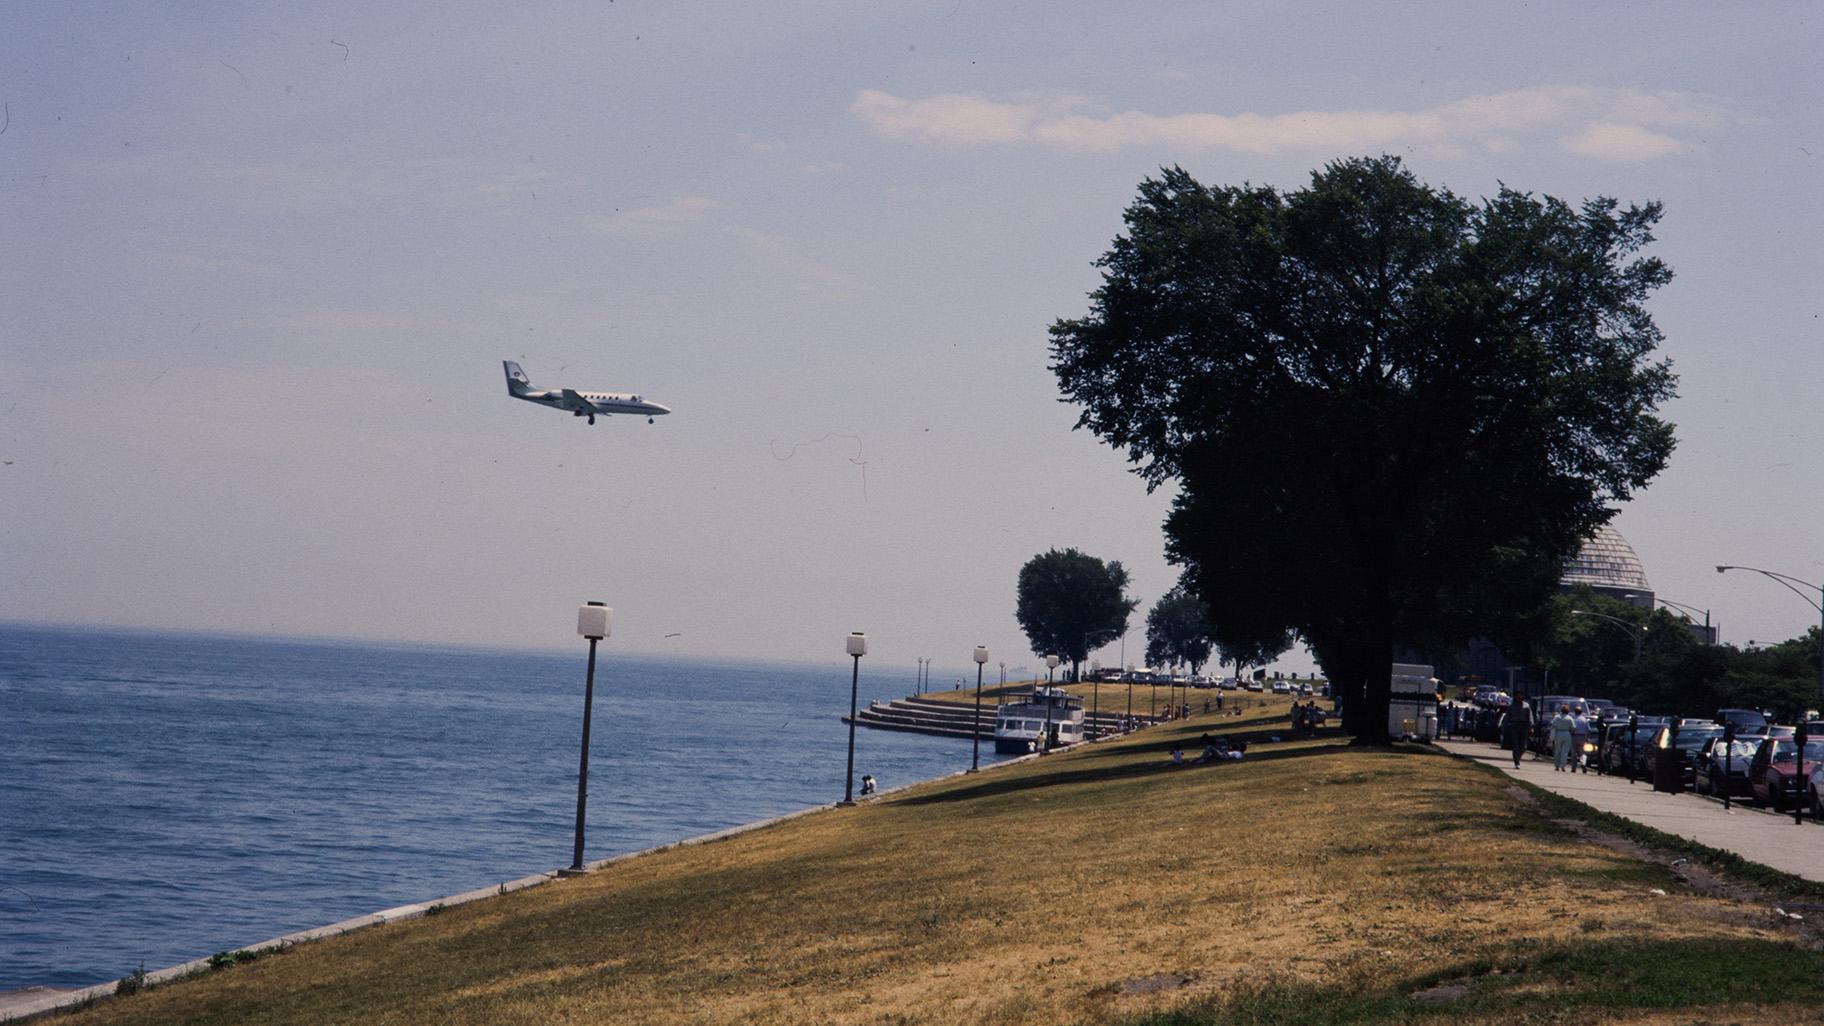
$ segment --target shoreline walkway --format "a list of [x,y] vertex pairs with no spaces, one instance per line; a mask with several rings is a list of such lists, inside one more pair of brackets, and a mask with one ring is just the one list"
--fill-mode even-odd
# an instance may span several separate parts
[[1446,740],[1436,744],[1451,754],[1496,768],[1507,775],[1602,811],[1717,849],[1733,852],[1745,859],[1816,882],[1824,882],[1824,836],[1817,821],[1807,817],[1803,825],[1795,825],[1791,814],[1778,814],[1737,799],[1727,811],[1720,800],[1691,793],[1673,794],[1655,792],[1645,780],[1631,784],[1626,777],[1554,772],[1549,761],[1528,754],[1517,771],[1507,751],[1485,742]]

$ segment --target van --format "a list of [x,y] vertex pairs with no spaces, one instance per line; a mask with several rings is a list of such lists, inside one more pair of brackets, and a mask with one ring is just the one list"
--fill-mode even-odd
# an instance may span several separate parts
[[1725,708],[1717,710],[1715,720],[1720,723],[1734,725],[1736,735],[1765,734],[1770,723],[1768,717],[1759,710],[1738,708]]

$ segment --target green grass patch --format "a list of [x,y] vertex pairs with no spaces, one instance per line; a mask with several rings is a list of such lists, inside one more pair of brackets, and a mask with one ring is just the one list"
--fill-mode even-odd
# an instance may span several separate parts
[[[1778,1001],[1805,1004],[1824,1002],[1824,954],[1779,941],[1753,939],[1696,939],[1655,942],[1640,940],[1595,941],[1538,948],[1520,944],[1503,958],[1472,960],[1365,993],[1352,986],[1272,985],[1196,1002],[1179,1009],[1134,1020],[1136,1026],[1369,1026],[1469,1018],[1520,1018],[1584,1010],[1597,1022],[1602,1010],[1699,1008]],[[1461,988],[1460,996],[1443,992],[1444,988]]]

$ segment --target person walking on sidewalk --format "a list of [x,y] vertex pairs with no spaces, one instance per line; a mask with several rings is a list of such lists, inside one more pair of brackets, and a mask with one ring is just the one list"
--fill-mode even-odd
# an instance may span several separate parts
[[1555,771],[1564,772],[1570,754],[1572,741],[1573,722],[1568,704],[1561,704],[1558,713],[1551,721],[1551,740]]
[[1531,733],[1531,709],[1524,701],[1516,700],[1510,704],[1500,726],[1502,740],[1511,753],[1515,770],[1519,768]]
[[1583,712],[1579,711],[1572,714],[1571,760],[1570,765],[1573,772],[1580,770],[1587,774],[1589,769],[1586,749],[1590,734],[1590,723]]

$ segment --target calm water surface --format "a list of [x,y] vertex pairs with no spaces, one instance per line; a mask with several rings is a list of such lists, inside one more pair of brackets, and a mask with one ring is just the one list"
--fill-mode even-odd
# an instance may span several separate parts
[[[26,985],[80,986],[114,979],[143,963],[149,970],[395,905],[434,898],[569,864],[586,648],[569,655],[0,626],[0,989]],[[839,656],[823,667],[618,657],[607,643],[600,650],[590,768],[588,859],[634,850],[841,798],[850,664]],[[861,729],[855,766],[888,788],[967,767],[968,741]],[[861,702],[914,691],[912,671],[874,672],[863,660]]]

